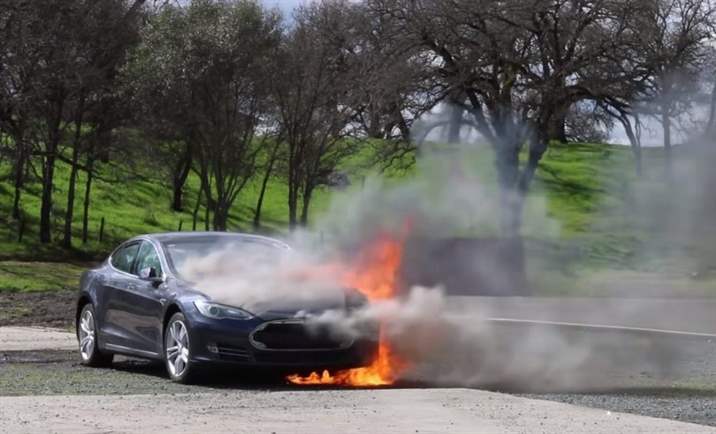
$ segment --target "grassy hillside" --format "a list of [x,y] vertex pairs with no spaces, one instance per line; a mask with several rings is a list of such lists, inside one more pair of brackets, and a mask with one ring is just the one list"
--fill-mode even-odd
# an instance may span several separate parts
[[[630,270],[650,267],[640,253],[648,235],[630,210],[637,183],[630,151],[627,147],[589,144],[552,145],[538,171],[527,208],[526,229],[529,250],[535,258],[531,263],[540,268],[557,270],[556,276],[567,280],[547,283],[558,292],[569,291],[563,286],[577,273],[590,273],[596,270]],[[170,192],[160,179],[146,176],[120,176],[110,167],[104,167],[92,190],[90,221],[90,243],[81,245],[82,191],[85,176],[80,174],[78,196],[75,205],[75,251],[63,251],[55,246],[44,246],[37,243],[40,187],[38,183],[29,183],[22,197],[22,207],[28,217],[23,242],[17,242],[18,222],[8,219],[12,202],[12,189],[6,165],[0,167],[0,287],[13,290],[40,289],[65,286],[76,279],[81,266],[56,267],[51,263],[97,259],[119,241],[140,233],[178,230],[181,221],[183,230],[191,230],[193,207],[197,197],[198,180],[192,176],[187,183],[184,212],[169,211]],[[278,179],[272,179],[269,185],[262,215],[265,232],[286,232],[288,212],[286,202],[287,186]],[[233,230],[249,231],[260,184],[258,180],[246,186],[231,214],[229,227]],[[55,206],[55,239],[61,236],[69,172],[68,167],[60,163],[56,171]],[[494,187],[494,171],[491,151],[483,150],[472,153],[463,163],[488,185]],[[661,182],[662,155],[659,149],[646,149],[645,154],[646,173],[640,182]],[[368,171],[365,155],[357,157],[343,168],[357,186]],[[315,194],[311,212],[314,217],[327,208],[333,193],[324,187]],[[400,182],[411,177],[413,172],[394,170],[388,175]],[[100,221],[105,218],[105,242],[98,243]],[[198,230],[204,228],[203,209],[199,214]],[[486,235],[481,228],[475,230],[474,236]]]
[[[20,202],[26,219],[22,242],[18,242],[19,222],[10,218],[14,191],[9,166],[0,162],[0,259],[57,260],[69,256],[75,258],[89,258],[103,255],[119,241],[138,234],[179,230],[192,230],[193,214],[199,188],[199,179],[193,172],[188,179],[185,189],[183,213],[170,210],[171,192],[168,182],[148,169],[135,168],[132,175],[108,164],[100,168],[98,177],[94,177],[90,203],[88,244],[82,245],[81,238],[83,201],[86,177],[82,171],[78,176],[73,221],[73,252],[61,251],[56,244],[43,245],[38,242],[41,186],[37,181],[27,183]],[[287,232],[288,223],[287,184],[273,177],[269,183],[262,209],[261,231],[268,233]],[[254,213],[261,186],[261,175],[248,183],[239,196],[230,214],[228,228],[237,231],[251,231]],[[55,173],[53,239],[60,241],[62,235],[70,172],[68,164],[57,162]],[[359,183],[370,169],[366,166],[370,156],[365,153],[355,157],[343,168],[353,183]],[[311,204],[311,216],[319,214],[329,205],[331,191],[322,187],[315,192]],[[198,213],[197,230],[203,230],[205,226],[203,206]],[[103,217],[105,221],[103,243],[99,242],[100,224]],[[388,176],[402,175],[405,171],[390,169]]]

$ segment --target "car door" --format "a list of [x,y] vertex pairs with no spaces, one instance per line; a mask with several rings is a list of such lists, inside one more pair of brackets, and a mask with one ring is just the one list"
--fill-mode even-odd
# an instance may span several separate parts
[[148,279],[150,275],[149,270],[153,271],[151,277],[160,278],[164,276],[164,269],[157,248],[149,240],[144,240],[141,244],[138,255],[133,267],[134,283],[133,290],[128,291],[127,297],[132,306],[131,313],[133,320],[132,334],[138,338],[138,349],[154,353],[161,354],[162,346],[162,322],[163,306],[166,301],[166,285],[157,281]]
[[107,306],[105,310],[105,320],[108,349],[117,351],[134,353],[138,355],[155,357],[160,355],[161,341],[161,316],[163,309],[163,287],[156,287],[150,282],[139,277],[138,273],[147,263],[157,265],[157,273],[163,273],[157,252],[150,241],[140,240],[126,245],[116,251],[110,260],[111,269],[106,282]]
[[132,319],[129,315],[131,308],[128,304],[128,298],[126,294],[131,285],[135,285],[135,277],[131,273],[142,241],[129,241],[114,251],[109,258],[104,280],[102,284],[103,296],[98,307],[98,312],[101,317],[101,332],[102,340],[109,350],[120,350],[133,347],[134,339],[130,330]]

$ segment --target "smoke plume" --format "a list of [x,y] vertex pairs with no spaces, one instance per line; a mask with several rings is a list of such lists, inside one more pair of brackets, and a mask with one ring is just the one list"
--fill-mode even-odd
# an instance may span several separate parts
[[[484,183],[465,167],[471,157],[458,151],[422,157],[415,176],[409,181],[398,183],[375,176],[367,180],[363,186],[338,194],[328,211],[316,224],[316,231],[300,231],[285,241],[294,248],[268,260],[262,254],[246,252],[235,246],[192,260],[189,275],[199,288],[216,300],[245,308],[255,313],[298,306],[301,317],[309,317],[309,325],[329,326],[339,333],[360,337],[364,321],[379,321],[385,338],[405,365],[400,372],[400,380],[446,385],[509,387],[519,389],[575,389],[587,387],[608,387],[616,369],[653,370],[664,373],[670,371],[673,351],[669,342],[646,336],[633,337],[618,333],[594,333],[535,324],[510,324],[492,320],[493,313],[476,298],[455,310],[439,281],[435,287],[416,286],[402,289],[399,296],[375,301],[363,308],[348,312],[342,305],[345,273],[361,273],[367,245],[386,235],[401,242],[408,238],[469,235],[495,227],[498,210],[495,189]],[[543,198],[532,198],[527,211],[528,232],[559,233],[558,225],[546,216]],[[620,306],[610,306],[617,314]]]

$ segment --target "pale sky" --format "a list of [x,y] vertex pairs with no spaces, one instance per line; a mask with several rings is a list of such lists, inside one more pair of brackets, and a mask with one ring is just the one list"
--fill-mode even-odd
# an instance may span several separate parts
[[277,6],[282,10],[286,17],[289,17],[293,8],[300,4],[305,3],[305,0],[261,0],[265,5],[269,7],[273,7]]

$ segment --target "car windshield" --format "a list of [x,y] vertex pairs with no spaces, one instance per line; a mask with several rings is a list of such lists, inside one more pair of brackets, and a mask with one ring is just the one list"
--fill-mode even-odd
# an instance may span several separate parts
[[281,243],[268,240],[262,240],[238,237],[220,236],[208,236],[208,237],[180,239],[164,243],[164,247],[168,258],[176,273],[183,277],[189,276],[188,267],[192,261],[207,257],[213,254],[221,254],[225,252],[237,253],[252,261],[271,261],[276,259],[277,255],[284,255],[288,247]]

